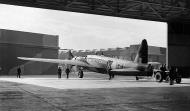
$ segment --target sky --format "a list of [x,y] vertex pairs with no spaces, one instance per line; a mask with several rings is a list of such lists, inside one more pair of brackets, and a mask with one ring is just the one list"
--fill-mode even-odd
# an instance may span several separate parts
[[86,50],[99,49],[103,49],[121,47],[127,47],[133,44],[140,44],[143,39],[147,39],[148,45],[154,46],[165,47],[167,46],[167,23],[141,20],[124,18],[105,16],[99,15],[87,14],[72,12],[60,11],[44,9],[9,5],[0,4],[0,29],[4,29],[21,31],[54,35],[59,35],[59,47],[62,49]]

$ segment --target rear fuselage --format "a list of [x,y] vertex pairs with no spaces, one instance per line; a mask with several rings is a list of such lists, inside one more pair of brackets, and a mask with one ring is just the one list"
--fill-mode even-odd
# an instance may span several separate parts
[[[112,61],[111,65],[111,69],[131,69],[140,71],[144,72],[147,66],[147,64],[144,64],[136,63],[132,61],[125,60],[114,58],[104,56],[94,55],[89,55],[86,57],[81,57],[76,60],[79,60],[87,63],[91,66],[94,66],[92,67],[86,67],[86,69],[92,71],[100,73],[107,73],[107,61]],[[122,71],[122,72],[119,73],[122,74],[120,73],[125,74],[127,73],[125,72],[129,73],[129,71]],[[133,72],[135,72],[134,70]]]

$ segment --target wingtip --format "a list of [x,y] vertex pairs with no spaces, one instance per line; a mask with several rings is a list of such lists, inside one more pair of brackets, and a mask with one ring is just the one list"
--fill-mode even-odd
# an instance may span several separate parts
[[17,59],[23,59],[25,57],[17,57]]

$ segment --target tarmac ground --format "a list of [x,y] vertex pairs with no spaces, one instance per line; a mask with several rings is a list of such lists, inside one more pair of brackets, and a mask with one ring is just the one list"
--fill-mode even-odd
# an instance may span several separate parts
[[117,76],[112,80],[108,80],[108,75],[104,75],[96,73],[90,72],[86,72],[83,79],[77,77],[76,74],[71,74],[69,79],[65,79],[65,75],[60,79],[57,78],[57,75],[25,75],[20,78],[16,78],[15,76],[0,76],[0,111],[190,111],[190,79],[186,78],[182,79],[182,83],[180,84],[169,85],[169,83],[162,82],[162,83],[155,82],[152,78],[143,78],[136,82],[135,77],[123,76]]

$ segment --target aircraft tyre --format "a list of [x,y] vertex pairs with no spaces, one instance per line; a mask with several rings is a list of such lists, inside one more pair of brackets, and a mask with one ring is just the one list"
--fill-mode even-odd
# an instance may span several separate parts
[[79,71],[78,73],[78,77],[81,78],[83,78],[84,74],[83,75],[83,71]]
[[139,77],[136,76],[136,80],[139,80]]
[[176,78],[176,82],[177,84],[181,83],[181,78]]
[[156,72],[155,76],[155,80],[158,82],[162,82],[163,81],[163,77],[161,73],[160,72]]

